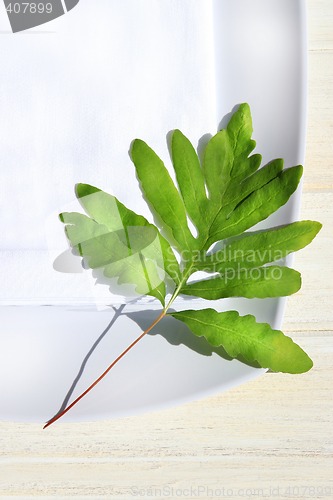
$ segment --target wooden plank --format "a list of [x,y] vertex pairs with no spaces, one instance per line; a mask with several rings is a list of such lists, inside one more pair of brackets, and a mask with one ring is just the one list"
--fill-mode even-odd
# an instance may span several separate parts
[[333,32],[332,28],[333,24],[333,13],[331,0],[307,0],[308,24],[308,40],[309,50],[312,51],[312,50],[321,52],[326,50],[333,49]]
[[312,192],[316,190],[323,191],[332,191],[333,183],[333,170],[332,166],[333,154],[332,127],[332,117],[333,87],[331,83],[333,80],[333,50],[325,52],[311,52],[309,56],[309,81],[308,104],[307,148],[304,175],[304,190]]
[[318,220],[323,224],[323,228],[314,241],[307,247],[296,254],[293,266],[302,273],[302,288],[297,294],[288,298],[284,323],[284,328],[291,330],[303,331],[311,328],[316,331],[325,331],[333,329],[332,297],[333,293],[333,272],[332,259],[333,237],[333,193],[319,192],[304,192],[302,200],[301,219]]

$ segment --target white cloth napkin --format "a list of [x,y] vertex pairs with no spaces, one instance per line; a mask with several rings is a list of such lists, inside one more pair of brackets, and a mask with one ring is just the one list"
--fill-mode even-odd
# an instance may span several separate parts
[[[91,285],[82,274],[73,275],[60,273],[53,269],[53,258],[67,248],[61,223],[57,219],[57,213],[67,208],[74,198],[74,184],[78,182],[90,183],[116,195],[126,204],[143,215],[150,216],[141,195],[128,153],[131,141],[138,137],[146,141],[170,165],[165,134],[178,127],[196,144],[205,133],[214,133],[217,125],[215,92],[212,2],[206,0],[82,0],[71,12],[42,27],[15,35],[10,34],[0,39],[0,108],[1,112],[0,173],[0,301],[49,303],[85,301],[94,296]],[[1,13],[0,29],[7,21]],[[101,293],[108,297],[108,288],[104,287]],[[80,206],[74,203],[71,207],[75,211]]]

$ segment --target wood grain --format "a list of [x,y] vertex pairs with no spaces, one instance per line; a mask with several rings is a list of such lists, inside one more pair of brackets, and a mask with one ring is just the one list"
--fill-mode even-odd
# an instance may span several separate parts
[[303,273],[303,290],[289,300],[285,318],[285,330],[314,358],[315,366],[311,372],[301,376],[270,374],[223,394],[166,411],[141,416],[91,424],[61,425],[42,432],[40,425],[0,423],[0,497],[5,498],[123,498],[308,498],[333,498],[332,460],[333,444],[333,408],[332,391],[333,369],[332,261],[333,151],[332,145],[333,77],[333,13],[331,0],[309,0],[309,107],[307,152],[301,217],[323,221],[324,228],[310,249],[306,249],[296,257],[296,266]]

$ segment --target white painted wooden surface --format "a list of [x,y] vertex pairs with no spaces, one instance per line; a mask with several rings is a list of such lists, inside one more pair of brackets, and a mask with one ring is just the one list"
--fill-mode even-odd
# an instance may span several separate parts
[[314,370],[302,376],[268,374],[255,381],[221,395],[170,410],[138,417],[91,424],[59,425],[42,432],[40,425],[0,423],[0,497],[27,499],[31,497],[48,498],[172,498],[333,498],[333,334],[332,294],[333,272],[332,258],[333,238],[332,210],[333,148],[333,12],[331,0],[308,0],[309,25],[309,111],[307,152],[302,209],[302,217],[320,220],[325,226],[316,241],[297,256],[296,267],[302,271],[304,284],[301,292],[289,299],[284,329],[309,352],[315,363]]

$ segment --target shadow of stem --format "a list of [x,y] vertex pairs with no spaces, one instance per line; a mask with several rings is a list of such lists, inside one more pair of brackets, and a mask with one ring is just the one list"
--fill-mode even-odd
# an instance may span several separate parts
[[[233,360],[226,352],[222,346],[216,347],[210,345],[206,339],[202,337],[198,337],[192,333],[186,325],[169,316],[165,316],[162,321],[157,323],[154,327],[153,331],[148,333],[150,335],[161,335],[166,341],[175,346],[183,344],[190,349],[204,356],[211,356],[215,353],[222,358],[229,361]],[[86,355],[82,362],[79,370],[59,409],[54,416],[49,420],[52,421],[66,410],[69,401],[81,377],[90,358],[102,340],[114,325],[120,316],[124,315],[136,323],[143,332],[152,327],[154,317],[156,322],[156,310],[137,311],[124,313],[125,303],[117,309],[113,308],[115,314],[105,329],[96,340]],[[236,359],[250,366],[259,368],[258,363],[249,363],[240,357]]]
[[90,358],[100,343],[106,335],[114,325],[118,319],[123,313],[125,307],[125,303],[117,309],[113,307],[115,313],[108,325],[96,340],[86,355],[81,364],[80,368],[67,393],[59,409],[52,418],[54,418],[65,410],[74,391],[81,377]]

